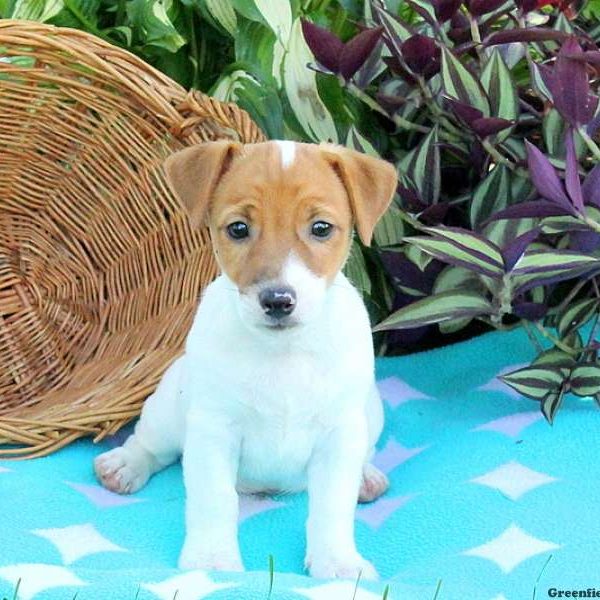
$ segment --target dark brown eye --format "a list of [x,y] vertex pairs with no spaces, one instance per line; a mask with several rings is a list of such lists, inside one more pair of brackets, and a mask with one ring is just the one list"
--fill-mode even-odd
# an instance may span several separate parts
[[318,221],[312,224],[311,230],[311,234],[315,237],[321,239],[326,239],[330,237],[333,232],[333,225],[324,221]]
[[228,225],[226,229],[228,234],[231,239],[238,240],[246,239],[249,235],[249,227],[246,223],[239,221],[232,223]]

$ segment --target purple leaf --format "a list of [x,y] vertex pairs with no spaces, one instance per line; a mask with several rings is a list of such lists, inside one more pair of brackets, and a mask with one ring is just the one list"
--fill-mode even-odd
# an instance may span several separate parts
[[447,203],[443,203],[439,202],[441,203],[434,204],[428,207],[420,213],[419,220],[426,225],[437,225],[443,221],[450,207]]
[[590,137],[594,137],[597,131],[600,127],[600,114],[598,114],[588,123],[586,128],[587,132]]
[[521,28],[495,32],[488,36],[484,41],[484,45],[487,46],[517,42],[526,42],[549,41],[553,40],[557,41],[561,41],[569,38],[569,34],[559,31],[543,28],[531,27],[533,28]]
[[571,214],[571,211],[565,210],[562,206],[550,201],[539,200],[520,203],[513,205],[492,215],[482,226],[486,225],[493,221],[504,219],[525,218],[540,218],[552,216],[561,216]]
[[433,18],[431,13],[424,7],[419,4],[419,3],[412,0],[405,0],[408,5],[428,23],[435,28],[435,27],[439,27],[437,21]]
[[524,293],[536,287],[553,285],[560,282],[577,277],[586,279],[592,276],[598,269],[598,267],[582,267],[578,268],[575,268],[570,271],[544,277],[542,273],[536,278],[525,283],[514,290],[514,293]]
[[302,18],[302,31],[307,44],[318,62],[329,70],[335,73],[339,73],[339,67],[340,57],[344,48],[343,42],[328,30],[314,24]]
[[450,19],[456,14],[462,3],[462,0],[432,0],[435,10],[436,15],[439,21],[443,23]]
[[538,320],[544,317],[548,309],[548,308],[545,304],[533,302],[522,301],[513,304],[512,309],[513,314],[522,319],[533,321]]
[[584,62],[598,66],[600,66],[600,51],[587,51],[579,53],[572,53],[574,54],[566,53],[564,55],[565,58],[572,59],[577,61]]
[[492,12],[498,8],[505,3],[505,0],[471,0],[468,4],[468,10],[474,17],[478,17],[484,14]]
[[372,28],[365,30],[358,34],[344,45],[339,61],[339,71],[345,79],[350,79],[366,61],[373,51],[379,40],[383,31],[383,27]]
[[445,101],[461,121],[470,126],[474,121],[483,117],[483,113],[478,109],[470,105],[448,97],[446,97]]
[[538,0],[515,0],[515,3],[520,10],[524,13],[527,13],[536,9],[538,4]]
[[406,64],[415,73],[423,75],[433,60],[439,61],[440,50],[433,39],[427,36],[418,34],[411,37],[402,44],[401,49],[402,55]]
[[474,120],[471,124],[473,131],[482,138],[495,134],[513,125],[513,122],[502,118],[494,117],[487,117]]
[[506,247],[501,250],[503,257],[506,272],[510,272],[518,261],[522,256],[527,248],[539,235],[541,231],[541,227],[537,227],[529,231],[528,231],[511,241]]
[[547,157],[534,145],[526,141],[528,164],[532,182],[542,197],[552,201],[560,205],[570,214],[575,214],[571,203],[565,192],[562,184],[555,170],[552,166]]
[[569,233],[569,249],[583,253],[591,254],[600,248],[600,235],[594,231],[589,230],[587,231],[573,231]]
[[573,131],[570,127],[565,134],[566,157],[565,182],[567,191],[578,213],[584,213],[584,204],[581,184],[578,171],[578,164],[574,142],[574,135]]
[[558,112],[574,127],[588,123],[593,117],[598,102],[590,94],[590,87],[586,67],[584,63],[574,58],[569,58],[570,55],[581,56],[583,51],[575,36],[571,36],[563,44],[555,62],[550,90],[552,92],[554,105]]
[[582,188],[582,192],[585,205],[586,204],[592,205],[600,208],[600,164],[596,164],[592,170],[588,174],[585,179]]
[[458,12],[452,17],[448,34],[451,40],[456,44],[464,44],[472,41],[470,30],[470,23],[466,16],[460,12]]

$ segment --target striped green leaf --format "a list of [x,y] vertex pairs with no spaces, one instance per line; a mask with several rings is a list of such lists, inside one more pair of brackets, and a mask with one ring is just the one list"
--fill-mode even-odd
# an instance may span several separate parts
[[362,296],[371,294],[372,284],[367,272],[365,259],[361,249],[357,242],[354,242],[351,247],[350,254],[344,268],[344,273],[348,278],[360,292]]
[[582,397],[595,396],[600,392],[600,364],[596,363],[580,364],[572,370],[570,381],[570,387],[572,392],[577,395]]
[[[494,48],[481,74],[481,83],[488,95],[491,109],[491,115],[513,121],[517,119],[519,113],[516,87],[512,80],[511,74],[498,49]],[[511,127],[498,133],[496,138],[499,142],[505,139],[510,135]]]
[[377,246],[382,247],[398,246],[403,241],[405,234],[404,222],[400,215],[401,210],[392,204],[377,224],[375,228],[373,237]]
[[464,229],[453,227],[437,226],[439,227],[427,227],[422,229],[433,235],[449,241],[478,256],[489,262],[489,264],[501,270],[503,269],[503,258],[500,249],[494,244],[485,239],[484,237]]
[[374,332],[393,329],[408,329],[441,322],[463,317],[472,317],[491,314],[493,310],[492,306],[481,294],[465,290],[452,290],[447,292],[436,294],[415,302],[397,311],[374,328]]
[[499,377],[502,381],[523,395],[532,399],[541,400],[553,392],[556,392],[560,387],[564,379],[564,375],[559,367],[549,366],[529,366]]
[[492,277],[498,277],[503,273],[493,265],[478,256],[471,253],[467,250],[448,241],[436,238],[412,237],[406,237],[404,241],[414,245],[424,252],[446,263],[466,268],[475,272]]
[[591,319],[593,315],[597,313],[599,308],[599,303],[597,299],[593,298],[589,299],[584,299],[570,303],[558,316],[558,331],[562,338],[581,326]]
[[375,148],[367,138],[362,135],[353,124],[348,131],[345,145],[350,148],[377,158],[381,157]]
[[435,126],[426,137],[421,141],[419,145],[404,157],[399,165],[400,172],[406,174],[411,180],[418,191],[423,201],[429,204],[434,204],[439,200],[441,182],[440,159],[438,130]]
[[514,275],[524,275],[553,273],[575,269],[591,267],[599,263],[599,260],[591,256],[574,252],[564,251],[541,250],[529,252],[523,255],[516,264],[513,270]]
[[494,213],[507,207],[511,202],[511,177],[509,169],[503,165],[496,165],[488,174],[485,178],[477,187],[473,195],[470,211],[471,226],[476,228],[489,217]]
[[446,48],[442,46],[442,66],[441,73],[444,89],[447,96],[472,106],[480,110],[486,118],[490,116],[490,105],[485,91],[480,81]]
[[412,262],[422,271],[424,271],[434,258],[429,254],[424,252],[415,245],[409,244],[404,245],[404,253],[407,258]]
[[541,401],[541,410],[548,423],[552,425],[556,414],[562,403],[564,395],[564,386],[562,386],[557,390],[550,393],[544,398]]
[[[452,266],[448,266],[439,274],[433,287],[433,294],[437,294],[453,290],[467,289],[479,293],[483,292],[480,278],[471,271],[464,268]],[[438,323],[440,330],[443,334],[454,333],[464,328],[472,321],[472,317],[462,317]]]
[[568,375],[571,369],[575,364],[575,358],[571,355],[558,348],[554,347],[540,353],[537,358],[533,361],[532,366],[543,367],[553,367],[558,369],[562,372],[564,376]]

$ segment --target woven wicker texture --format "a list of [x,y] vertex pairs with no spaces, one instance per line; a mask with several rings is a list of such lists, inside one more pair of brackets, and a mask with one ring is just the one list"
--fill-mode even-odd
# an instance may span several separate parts
[[201,141],[230,138],[246,142],[260,141],[264,137],[245,112],[232,105],[223,104],[198,93],[190,93],[136,57],[86,33],[28,22],[0,20],[0,458],[45,456],[81,436],[93,436],[96,440],[113,433],[139,413],[145,397],[152,392],[164,370],[180,352],[201,290],[217,273],[206,231],[192,231],[180,205],[165,181],[161,164],[170,152]]

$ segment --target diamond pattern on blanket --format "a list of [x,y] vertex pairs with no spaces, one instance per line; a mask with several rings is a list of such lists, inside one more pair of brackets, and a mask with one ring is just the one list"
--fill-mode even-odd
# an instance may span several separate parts
[[135,496],[120,495],[112,492],[98,485],[93,485],[69,482],[67,480],[66,484],[86,497],[91,502],[100,508],[105,508],[125,505],[137,503],[143,501],[143,499]]
[[373,464],[386,474],[391,472],[397,467],[427,449],[427,446],[415,448],[407,448],[391,437],[384,447],[376,453],[372,460]]
[[101,552],[127,552],[127,550],[113,543],[97,531],[93,524],[88,523],[81,525],[74,525],[62,528],[42,529],[32,530],[33,534],[46,539],[52,543],[60,553],[65,564],[70,564],[83,557]]
[[162,600],[173,600],[175,597],[178,600],[200,600],[210,595],[219,590],[235,587],[235,583],[215,583],[205,572],[199,571],[193,571],[172,577],[159,583],[145,583],[140,587],[149,591]]
[[[531,597],[534,583],[541,599],[552,586],[563,589],[584,589],[594,584],[600,552],[600,528],[597,517],[600,486],[599,436],[600,412],[590,402],[567,395],[552,428],[544,421],[536,402],[514,396],[505,386],[497,385],[496,374],[532,359],[535,354],[524,331],[487,334],[467,342],[433,351],[375,361],[384,402],[385,427],[373,461],[390,479],[390,489],[374,503],[357,506],[355,526],[357,547],[382,576],[379,582],[360,581],[355,600],[381,600],[387,585],[390,600],[433,600],[440,580],[439,600],[520,600]],[[177,600],[263,600],[269,597],[271,559],[274,564],[272,600],[351,600],[356,582],[319,582],[306,576],[304,564],[307,494],[240,498],[240,549],[247,573],[182,572],[176,567],[185,532],[185,491],[180,463],[156,474],[143,489],[131,496],[116,495],[97,485],[92,465],[95,457],[125,439],[129,430],[97,443],[82,439],[48,457],[26,461],[0,461],[0,599],[13,598],[16,583],[21,580],[19,600],[72,600],[76,593],[81,600],[173,600],[177,591]]]
[[543,415],[538,411],[530,411],[528,412],[521,412],[496,419],[475,428],[473,431],[493,431],[504,434],[510,437],[516,437],[520,435],[522,431],[531,425],[543,419]]
[[480,557],[491,561],[498,565],[504,573],[509,573],[524,561],[538,554],[559,548],[560,546],[555,543],[535,538],[524,531],[515,524],[511,524],[504,532],[497,537],[482,545],[464,552],[464,555]]
[[[18,585],[19,600],[29,600],[39,593],[53,588],[78,587],[86,585],[85,582],[80,579],[70,570],[62,567],[44,564],[16,564],[10,566],[0,567],[0,578],[10,583],[15,590]],[[65,591],[64,589],[61,591],[64,596]]]
[[469,480],[473,483],[477,483],[498,490],[506,496],[513,500],[516,500],[526,493],[540,486],[557,481],[557,479],[546,474],[535,471],[526,467],[515,461],[511,461],[479,477]]
[[356,518],[374,528],[378,528],[394,513],[412,499],[415,495],[410,495],[391,498],[381,498],[370,504],[364,505],[357,508]]
[[395,408],[404,403],[414,400],[433,400],[433,398],[414,388],[401,379],[395,376],[391,376],[377,382],[378,389],[382,397],[391,407]]

